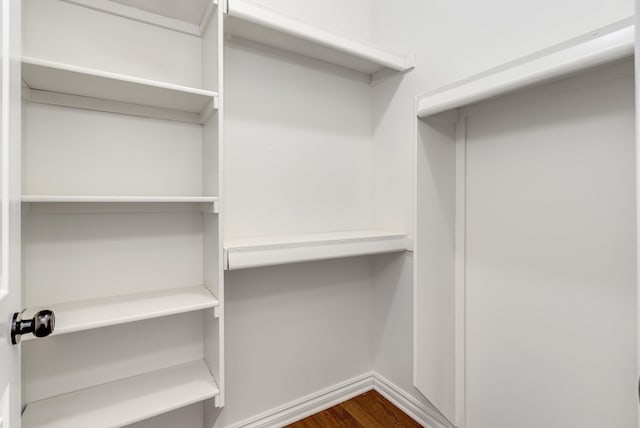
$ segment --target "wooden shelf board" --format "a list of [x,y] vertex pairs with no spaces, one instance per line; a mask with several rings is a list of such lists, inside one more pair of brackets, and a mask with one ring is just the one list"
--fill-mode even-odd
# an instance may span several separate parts
[[372,231],[365,230],[341,232],[248,238],[225,239],[224,244],[226,259],[225,268],[230,270],[293,263],[336,258],[368,255],[403,251],[412,249],[412,240],[404,234],[379,231]]
[[[190,287],[156,291],[82,301],[57,304],[45,306],[49,309],[53,310],[56,317],[56,324],[53,336],[132,322],[187,312],[217,307],[219,303],[217,298],[210,293],[205,286]],[[28,308],[22,316],[29,318],[40,308]],[[21,340],[26,341],[35,339],[33,335],[25,335]]]
[[191,404],[213,398],[219,394],[219,390],[204,361],[197,361],[121,380],[28,404],[22,416],[22,427],[27,428],[45,427],[50,428],[97,428],[120,427],[144,420]]
[[54,95],[45,97],[48,103],[57,103],[53,99],[57,93],[61,97],[60,104],[69,105],[68,98],[64,98],[65,95],[95,99],[182,112],[192,113],[198,115],[205,115],[210,106],[217,107],[217,93],[201,89],[193,88],[97,70],[30,57],[22,57],[22,79],[31,90],[37,92],[43,91]]
[[369,74],[373,74],[385,68],[397,71],[405,71],[413,67],[413,60],[411,56],[399,55],[387,52],[369,44],[363,43],[301,22],[270,11],[263,7],[253,5],[243,0],[229,0],[225,30],[228,34],[260,43]]
[[632,56],[634,52],[634,31],[633,18],[615,24],[540,51],[420,96],[417,102],[417,116],[423,118],[435,115],[539,84],[571,75],[587,69]]
[[22,195],[22,202],[37,203],[215,203],[219,199],[216,197],[200,196],[101,196],[79,195]]

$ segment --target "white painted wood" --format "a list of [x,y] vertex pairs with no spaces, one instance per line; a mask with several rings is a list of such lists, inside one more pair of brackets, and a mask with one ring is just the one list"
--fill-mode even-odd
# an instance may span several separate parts
[[56,214],[33,213],[23,216],[24,307],[29,307],[123,295],[199,285],[203,285],[203,214],[196,212],[155,212],[145,213],[125,212],[114,214],[109,212]]
[[178,122],[136,117],[27,102],[24,106],[23,169],[23,193],[31,195],[108,196],[155,196],[159,197],[194,196],[215,197],[216,193],[203,193],[203,170],[207,167],[203,162],[203,131],[201,126]]
[[[219,300],[219,304],[214,310],[214,318],[208,313],[203,313],[204,359],[211,371],[220,389],[219,393],[213,402],[204,403],[204,426],[214,426],[220,416],[220,410],[225,404],[225,329],[223,250],[223,222],[221,204],[217,202],[216,207],[217,216],[204,216],[203,221],[203,257],[206,261],[203,266],[203,276],[205,285]],[[219,90],[221,101],[224,89],[223,80],[223,45],[224,41],[223,28],[224,10],[210,2],[208,10],[200,25],[202,40],[202,58],[203,88]],[[221,196],[224,190],[223,181],[223,106],[219,105],[218,114],[210,117],[203,125],[203,149],[202,153],[203,171],[203,193]]]
[[[195,2],[181,2],[180,5],[186,4],[190,6],[197,6],[190,8],[171,8],[174,2],[150,2],[146,4],[137,4],[131,1],[125,0],[64,0],[64,1],[89,8],[164,28],[192,35],[199,35],[199,21],[197,17],[199,12],[201,19],[204,13],[204,10],[198,10],[200,5],[204,3],[205,11],[209,0],[199,0]],[[171,12],[179,12],[178,16]]]
[[460,82],[421,96],[418,101],[418,117],[427,117],[448,110],[461,107],[527,87],[567,76],[586,69],[633,55],[634,39],[634,27],[631,20],[627,20],[622,23],[613,25],[587,35],[576,38],[471,77]]
[[113,0],[113,2],[118,3],[159,15],[194,24],[200,25],[206,12],[211,4],[217,4],[217,0],[192,0],[177,2],[159,2],[156,0]]
[[373,388],[396,406],[423,426],[429,428],[449,428],[451,425],[435,410],[429,406],[423,404],[401,388],[377,372],[373,372]]
[[370,372],[336,384],[267,411],[242,421],[231,424],[226,428],[268,428],[278,426],[284,426],[326,409],[370,390],[375,390],[385,397],[419,423],[428,428],[447,428],[451,425],[438,419],[441,417],[384,377],[375,372]]
[[86,196],[64,195],[22,195],[22,202],[29,203],[123,203],[215,203],[218,199],[217,197],[197,196]]
[[3,428],[21,427],[21,369],[20,346],[13,346],[10,342],[10,321],[13,314],[20,311],[22,286],[21,271],[21,246],[20,237],[21,221],[20,208],[16,196],[21,193],[20,166],[21,152],[20,147],[21,127],[20,88],[20,68],[19,63],[21,44],[21,2],[2,0],[0,4],[0,315],[2,331],[0,335],[0,418]]
[[178,427],[183,428],[201,428],[205,426],[204,415],[204,406],[206,402],[199,402],[152,418],[127,426],[127,428],[174,428]]
[[226,254],[227,264],[226,268],[230,270],[300,262],[385,253],[410,250],[412,246],[410,238],[403,234],[377,231],[349,231],[343,232],[248,238],[225,239],[224,243]]
[[[262,7],[279,14],[311,25],[315,27],[327,29],[351,37],[356,40],[371,41],[375,40],[373,29],[374,1],[368,0],[351,0],[347,2],[340,0],[325,0],[320,3],[309,0],[244,0],[256,6]],[[341,13],[336,13],[337,9]]]
[[[56,318],[56,327],[52,336],[104,327],[199,310],[217,307],[219,303],[218,299],[209,292],[206,287],[201,286],[189,287],[110,297],[92,300],[78,301],[45,306],[54,311]],[[29,308],[24,313],[28,317],[40,308]],[[25,336],[24,340],[30,340],[35,338],[31,336]]]
[[428,119],[428,121],[418,121],[416,157],[417,163],[416,208],[416,245],[414,257],[414,358],[413,381],[416,388],[452,423],[456,424],[455,354],[456,288],[455,254],[456,186],[456,125],[439,120]]
[[59,0],[23,0],[24,18],[23,45],[23,55],[59,63],[67,64],[160,82],[167,82],[187,87],[202,88],[201,37],[178,32],[71,3]]
[[46,427],[83,428],[88,426],[97,427],[120,427],[201,401],[215,397],[220,392],[204,362],[200,361],[153,372],[119,381],[29,404],[23,415],[23,424],[24,428]]
[[[637,167],[640,165],[640,125],[640,93],[640,32],[636,32],[635,39],[634,59],[635,73],[634,77],[635,85],[635,113],[636,133],[635,154],[636,176],[636,206],[635,204],[636,213],[636,299],[638,335],[637,340],[637,370],[636,374],[639,386],[638,399],[640,402],[640,251],[638,251],[640,240],[640,168]],[[640,29],[640,14],[635,14],[635,27]],[[640,407],[639,405],[637,417],[637,427],[640,428]],[[635,0],[635,10],[640,10],[640,0]]]
[[114,101],[188,112],[201,114],[211,103],[215,108],[217,101],[217,93],[209,91],[113,73],[29,57],[23,57],[22,78],[31,89]]
[[242,0],[228,0],[228,12],[229,18],[226,23],[225,33],[244,38],[292,52],[349,68],[368,74],[372,74],[384,68],[400,71],[405,71],[413,67],[411,57],[393,54],[366,43],[359,42],[347,37],[303,23]]
[[[27,18],[24,69],[25,132],[23,190],[24,229],[25,306],[48,306],[58,314],[58,331],[45,340],[27,340],[23,347],[24,381],[23,406],[44,408],[43,420],[50,418],[48,405],[65,412],[58,401],[99,392],[89,400],[90,413],[72,416],[73,421],[59,420],[59,426],[120,426],[148,419],[141,426],[182,426],[192,428],[215,424],[224,401],[219,385],[224,386],[224,329],[221,221],[217,217],[221,180],[222,117],[217,114],[218,89],[222,87],[222,11],[214,0],[199,1],[201,19],[193,23],[177,22],[166,10],[186,11],[185,4],[125,1],[126,5],[96,0],[48,1],[26,0]],[[197,360],[203,363],[196,380],[214,385],[215,391],[197,399],[190,385],[156,385],[147,397],[126,397],[127,392],[135,393],[136,381],[158,370],[162,383],[173,366]],[[114,404],[101,410],[91,406],[102,401],[101,394],[113,397]],[[159,415],[193,402],[199,402],[165,417]],[[109,388],[122,384],[123,394]],[[42,366],[41,355],[47,355],[47,364]],[[24,312],[28,315],[38,308],[31,307]]]
[[[23,407],[30,403],[163,369],[203,359],[203,313],[211,314],[211,310],[184,313],[95,329],[56,336],[43,340],[30,340],[22,344],[23,370]],[[47,364],[42,364],[42,355],[47,355]],[[117,341],[118,347],[112,344]]]
[[454,280],[454,285],[455,347],[454,353],[455,357],[455,384],[454,388],[455,394],[455,421],[457,428],[466,428],[466,309],[466,179],[466,118],[459,118],[456,124],[455,135],[455,175],[455,207]]
[[374,373],[366,373],[300,398],[242,421],[231,424],[226,428],[265,428],[279,426],[285,426],[331,407],[349,399],[373,389]]
[[35,103],[45,104],[105,112],[116,113],[149,118],[164,119],[199,124],[203,122],[214,110],[210,107],[199,113],[194,113],[155,107],[145,106],[123,102],[94,98],[73,95],[39,90],[32,90],[25,86],[23,89],[23,100]]

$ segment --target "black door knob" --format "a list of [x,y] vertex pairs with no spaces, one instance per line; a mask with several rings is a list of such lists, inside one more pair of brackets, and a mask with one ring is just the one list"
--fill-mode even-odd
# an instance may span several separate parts
[[45,337],[49,335],[54,331],[55,325],[55,316],[53,312],[47,309],[36,312],[33,318],[25,320],[22,320],[22,313],[14,313],[11,325],[11,341],[14,346],[19,343],[22,335],[30,333],[37,337]]

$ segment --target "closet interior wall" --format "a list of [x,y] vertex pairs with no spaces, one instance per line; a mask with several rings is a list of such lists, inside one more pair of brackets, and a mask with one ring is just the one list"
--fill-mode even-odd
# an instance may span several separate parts
[[[553,3],[554,14],[549,14],[549,6],[539,3],[524,4],[501,0],[465,4],[465,13],[461,14],[459,5],[449,2],[400,0],[396,1],[374,0],[374,32],[377,44],[384,47],[402,46],[416,55],[416,69],[405,76],[393,76],[374,87],[374,114],[376,126],[374,136],[374,202],[377,207],[375,221],[376,227],[384,230],[401,228],[411,234],[414,228],[415,150],[416,131],[415,96],[435,89],[533,52],[629,17],[635,12],[633,2],[628,0],[610,1],[604,9],[599,1]],[[375,319],[374,326],[377,336],[374,349],[374,370],[410,394],[426,406],[431,405],[414,386],[413,371],[414,335],[413,300],[413,260],[408,254],[405,260],[398,259],[385,263],[376,263],[373,301],[376,313],[386,315]],[[429,163],[442,173],[439,178],[442,189],[455,187],[455,156],[444,149],[438,157],[433,152]],[[444,219],[449,218],[442,208],[444,203],[451,203],[448,195],[435,192],[430,204],[434,209],[434,215],[427,218],[434,230],[442,230]],[[451,247],[443,240],[443,248],[451,252]],[[445,387],[434,386],[445,394]],[[475,403],[481,407],[490,402]]]
[[[224,402],[223,291],[221,224],[215,199],[220,196],[219,113],[215,108],[194,114],[170,112],[179,95],[166,96],[167,109],[149,109],[83,97],[79,108],[73,95],[63,99],[54,88],[45,99],[26,87],[23,105],[23,193],[31,198],[22,208],[23,307],[45,307],[119,296],[135,306],[136,294],[199,287],[209,301],[202,310],[167,309],[165,316],[148,316],[136,322],[116,321],[110,326],[69,333],[22,343],[23,406],[43,399],[187,363],[203,362],[220,390],[217,396],[143,422],[136,426],[175,426],[199,428],[212,423]],[[77,4],[82,2],[26,0],[23,4],[23,57],[153,82],[215,92],[221,92],[221,11],[214,8],[202,35],[190,34]],[[56,75],[46,75],[42,80],[55,86]],[[125,94],[135,95],[139,86],[126,88]],[[175,397],[169,411],[185,397]],[[59,316],[58,327],[63,328],[66,320]],[[23,79],[29,83],[29,77],[23,66]],[[89,195],[97,202],[83,202]],[[182,202],[180,198],[190,198],[195,202]],[[158,408],[155,415],[168,409]]]
[[[225,215],[225,238],[304,234],[356,230],[373,230],[377,207],[374,203],[373,168],[373,134],[376,127],[372,113],[373,93],[369,75],[239,38],[231,35],[225,42]],[[226,350],[232,357],[227,361],[228,401],[223,415],[225,424],[234,424],[370,372],[372,365],[373,319],[383,315],[373,311],[374,257],[348,258],[227,271],[225,275],[226,289]],[[369,0],[343,1],[265,1],[252,3],[312,25],[367,42],[372,42],[373,3]]]

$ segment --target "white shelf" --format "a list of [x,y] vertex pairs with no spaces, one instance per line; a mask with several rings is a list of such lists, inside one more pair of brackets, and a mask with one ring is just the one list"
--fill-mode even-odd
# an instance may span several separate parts
[[385,68],[397,71],[405,71],[413,67],[413,57],[390,53],[368,44],[356,41],[346,37],[302,23],[296,20],[274,13],[263,7],[253,5],[243,0],[229,0],[225,30],[229,34],[302,55],[314,58],[369,74],[373,74]]
[[557,79],[591,68],[634,55],[634,28],[632,18],[621,22],[516,60],[464,80],[418,97],[417,115],[422,118],[465,106],[538,84]]
[[93,196],[59,195],[22,195],[22,202],[29,203],[215,203],[219,199],[216,197],[180,196]]
[[45,427],[50,428],[103,428],[120,427],[137,422],[198,402],[213,398],[219,394],[219,390],[206,365],[203,361],[196,362],[160,370],[87,389],[28,404],[22,416],[22,427],[27,428]]
[[[56,104],[99,110],[111,111],[144,116],[157,116],[195,122],[203,122],[212,110],[217,109],[217,93],[201,89],[193,88],[81,67],[28,57],[22,57],[22,79],[28,87],[27,96],[37,102]],[[175,111],[183,114],[174,115]]]
[[412,240],[404,234],[376,231],[350,231],[342,232],[265,237],[225,239],[224,243],[226,263],[225,269],[230,270],[329,259],[346,257],[398,252],[412,249]]
[[[217,307],[220,302],[203,285],[193,287],[172,289],[90,300],[58,304],[46,306],[53,311],[56,317],[56,326],[52,336],[104,327],[187,312]],[[38,308],[29,308],[23,316],[29,319]],[[21,340],[26,341],[34,339],[34,335],[25,335]]]

